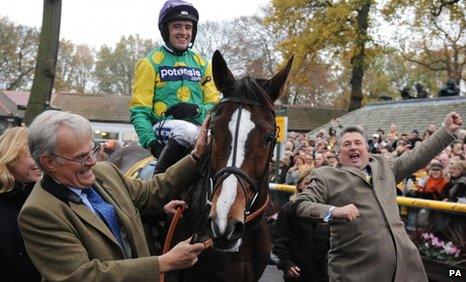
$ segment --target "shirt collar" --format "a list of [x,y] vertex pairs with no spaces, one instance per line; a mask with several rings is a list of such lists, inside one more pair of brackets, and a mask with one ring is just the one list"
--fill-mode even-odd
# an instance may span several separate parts
[[70,201],[71,201],[75,203],[82,203],[82,200],[80,196],[79,196],[71,190],[65,188],[69,188],[66,186],[61,184],[50,176],[46,174],[45,174],[42,179],[41,181],[41,185],[43,189],[56,197],[62,201],[66,203]]
[[183,50],[181,50],[174,47],[170,44],[165,43],[163,46],[168,52],[176,56],[183,56],[188,50],[189,49]]
[[69,189],[79,196],[81,196],[82,193],[82,189],[75,188],[67,186],[68,190]]

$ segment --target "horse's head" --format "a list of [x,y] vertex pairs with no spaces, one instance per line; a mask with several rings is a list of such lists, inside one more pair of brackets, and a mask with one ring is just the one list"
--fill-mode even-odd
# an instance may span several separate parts
[[246,77],[236,81],[220,53],[216,50],[212,60],[213,78],[216,86],[223,94],[223,98],[217,106],[214,116],[211,122],[212,146],[212,154],[211,165],[213,176],[213,187],[212,204],[209,221],[213,242],[216,249],[227,251],[237,250],[241,243],[241,238],[245,229],[246,217],[267,201],[268,197],[268,165],[272,156],[277,133],[273,103],[282,94],[285,83],[291,67],[292,60],[279,72],[269,80]]

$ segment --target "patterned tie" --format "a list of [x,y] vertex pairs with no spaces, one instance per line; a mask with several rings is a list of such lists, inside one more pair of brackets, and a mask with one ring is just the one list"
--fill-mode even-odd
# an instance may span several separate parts
[[123,246],[121,236],[119,223],[113,206],[109,204],[91,187],[82,191],[86,194],[89,201],[93,208],[99,216],[106,224],[110,229],[119,242],[120,246]]
[[371,168],[368,166],[366,166],[366,167],[363,171],[365,175],[366,181],[372,185],[372,175]]

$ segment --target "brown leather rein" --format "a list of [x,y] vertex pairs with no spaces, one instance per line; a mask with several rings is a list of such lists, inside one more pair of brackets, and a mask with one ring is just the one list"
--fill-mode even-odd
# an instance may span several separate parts
[[[178,208],[170,224],[169,228],[163,248],[163,254],[167,253],[170,249],[176,227],[183,212],[183,208]],[[268,194],[266,200],[261,207],[252,213],[246,216],[245,223],[250,222],[260,216],[264,212],[266,208],[269,203],[269,196]],[[203,242],[204,246],[204,251],[212,247],[213,243],[212,239],[208,239]],[[165,274],[161,272],[160,277],[160,282],[164,282]]]

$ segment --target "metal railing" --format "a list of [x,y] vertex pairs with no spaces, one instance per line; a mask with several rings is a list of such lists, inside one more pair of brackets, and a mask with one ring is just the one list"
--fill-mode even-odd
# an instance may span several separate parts
[[[466,213],[466,204],[460,203],[456,203],[446,202],[434,200],[430,200],[414,198],[398,196],[397,201],[398,205],[402,206],[411,207],[423,208],[437,210],[447,212]],[[290,193],[294,193],[296,189],[295,185],[278,184],[274,183],[269,183],[269,189],[271,190],[285,192]]]

